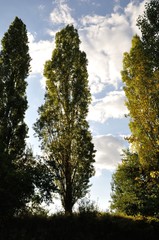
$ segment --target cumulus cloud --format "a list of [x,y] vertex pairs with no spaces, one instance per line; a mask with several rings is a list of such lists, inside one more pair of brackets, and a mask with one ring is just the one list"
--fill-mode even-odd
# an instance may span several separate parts
[[31,61],[31,73],[32,75],[37,74],[43,74],[44,65],[45,61],[50,59],[51,57],[52,51],[54,47],[54,43],[52,40],[52,42],[48,40],[44,40],[36,41],[36,35],[34,35],[30,33],[28,33],[29,44],[29,48],[30,54],[32,60]]
[[107,119],[112,118],[123,118],[126,113],[127,115],[128,111],[124,103],[125,101],[125,96],[123,91],[111,91],[113,92],[109,92],[108,95],[103,98],[99,100],[97,100],[90,106],[90,110],[88,116],[88,120],[90,120],[97,121],[102,123],[106,121]]
[[98,136],[93,138],[93,142],[96,150],[97,150],[96,155],[95,169],[96,169],[98,176],[99,174],[99,172],[105,169],[110,170],[114,170],[117,166],[118,164],[121,160],[122,149],[124,148],[124,142],[122,138],[117,137],[110,135],[107,135],[103,136]]
[[[87,55],[88,60],[88,64],[89,80],[92,94],[98,93],[104,89],[107,84],[111,84],[117,89],[119,84],[121,81],[121,77],[120,72],[122,68],[123,53],[130,50],[131,44],[131,39],[134,34],[141,34],[138,28],[136,25],[136,21],[139,15],[143,13],[146,0],[141,2],[135,1],[130,2],[121,13],[121,8],[119,4],[114,10],[114,12],[110,15],[103,16],[94,14],[90,15],[83,16],[80,20],[81,29],[79,29],[79,32],[82,43],[80,48],[85,51]],[[115,1],[118,3],[120,1]]]
[[138,19],[139,15],[143,14],[144,10],[145,3],[151,1],[149,0],[145,0],[141,2],[140,2],[137,0],[136,0],[136,4],[134,0],[134,2],[130,2],[125,9],[125,16],[126,16],[128,20],[129,18],[130,26],[133,32],[138,34],[139,36],[140,34],[140,32],[137,26],[136,25],[137,17]]
[[105,85],[110,84],[117,88],[120,80],[121,79],[120,72],[122,68],[122,61],[123,53],[129,50],[130,48],[132,33],[130,29],[129,23],[125,15],[121,15],[118,13],[114,13],[110,16],[100,16],[96,15],[90,16],[86,16],[81,19],[81,23],[85,26],[79,31],[82,43],[81,48],[86,52],[88,60],[88,65],[89,79],[92,93],[97,93],[104,89]]
[[[109,85],[114,86],[116,90],[117,90],[121,83],[121,75],[120,73],[122,69],[123,53],[130,50],[132,37],[135,33],[139,34],[139,30],[136,26],[136,20],[139,15],[143,13],[144,9],[145,1],[139,3],[134,1],[127,5],[125,9],[124,8],[121,14],[120,8],[116,8],[111,15],[102,16],[93,14],[94,15],[88,15],[81,18],[81,29],[79,29],[79,32],[82,44],[81,45],[81,49],[85,51],[87,55],[88,61],[88,66],[89,80],[91,91],[93,95],[98,93],[98,97],[100,96],[99,94]],[[91,105],[90,108],[88,119],[103,123],[110,118],[123,118],[128,111],[124,103],[125,99],[124,92],[120,91],[116,91],[107,94],[104,98],[100,99]]]
[[56,1],[56,6],[51,13],[50,16],[52,23],[57,24],[75,24],[76,22],[75,20],[71,15],[72,10],[65,1]]

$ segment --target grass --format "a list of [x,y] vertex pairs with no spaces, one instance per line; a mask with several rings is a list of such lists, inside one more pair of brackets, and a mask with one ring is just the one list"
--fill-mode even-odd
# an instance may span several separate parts
[[75,214],[71,216],[66,216],[62,214],[57,214],[50,217],[42,216],[28,216],[18,217],[1,221],[0,222],[0,240],[62,240],[66,239],[73,240],[114,240],[118,239],[127,240],[135,239],[148,240],[157,240],[159,235],[159,220],[157,219],[137,217],[129,217],[117,215],[113,215],[108,213],[91,212],[85,213]]

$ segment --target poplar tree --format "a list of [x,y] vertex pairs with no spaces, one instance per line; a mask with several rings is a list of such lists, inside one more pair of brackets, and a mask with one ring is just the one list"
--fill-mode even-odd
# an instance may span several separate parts
[[159,124],[158,120],[159,116],[159,87],[158,72],[153,70],[151,67],[152,63],[145,51],[143,43],[138,36],[134,36],[132,42],[132,47],[129,53],[125,53],[123,63],[122,79],[125,85],[124,88],[127,100],[126,99],[126,104],[129,110],[130,122],[129,126],[132,133],[129,139],[129,141],[132,145],[139,156],[139,159],[143,166],[148,167],[152,171],[158,171],[159,155]]
[[7,156],[7,159],[10,155],[11,160],[14,158],[21,157],[23,152],[25,148],[25,142],[27,134],[28,129],[24,121],[25,113],[27,109],[28,105],[27,101],[26,92],[27,83],[25,79],[28,75],[30,66],[30,60],[27,35],[26,28],[24,24],[17,16],[10,26],[8,30],[5,34],[2,40],[2,49],[0,55],[0,77],[2,89],[1,96],[1,106],[0,131],[1,136],[0,139],[1,143],[0,146],[1,150],[0,152]]
[[[2,46],[0,54],[0,214],[13,214],[17,208],[21,207],[28,196],[28,193],[32,192],[32,185],[29,180],[29,173],[27,178],[25,168],[26,170],[26,155],[28,159],[32,159],[31,155],[26,153],[26,140],[28,128],[24,121],[25,113],[28,106],[26,95],[26,85],[27,87],[26,79],[29,73],[30,65],[30,58],[29,54],[27,33],[25,24],[17,16],[5,34],[1,42]],[[24,171],[22,173],[22,167]]]
[[159,120],[159,80],[158,70],[153,63],[152,59],[149,55],[144,43],[139,36],[134,36],[132,40],[132,46],[129,53],[124,53],[123,65],[123,69],[121,73],[124,84],[124,89],[126,97],[126,104],[128,108],[130,121],[129,125],[131,132],[131,136],[127,138],[131,146],[130,151],[126,153],[122,162],[118,167],[116,172],[113,176],[112,187],[112,202],[111,207],[118,211],[133,215],[140,214],[144,215],[157,216],[159,212],[158,210],[159,198]]
[[125,151],[124,158],[113,175],[112,186],[112,201],[111,205],[112,209],[129,214],[138,214],[154,216],[158,216],[159,212],[158,208],[159,202],[159,57],[159,4],[159,0],[152,0],[145,4],[145,10],[143,15],[139,16],[137,21],[137,25],[141,31],[141,38],[138,36],[134,36],[132,40],[132,46],[129,53],[124,53],[123,65],[123,69],[121,73],[124,84],[124,89],[126,97],[126,103],[129,113],[131,136],[127,138],[130,144],[130,151]]
[[159,52],[159,20],[158,22],[159,16],[159,0],[151,0],[151,1],[146,3],[145,6],[145,10],[143,14],[138,17],[137,21],[137,25],[141,31],[141,39],[143,43],[143,45],[147,55],[149,56],[149,61],[151,61],[151,66],[154,71],[159,70],[159,56],[158,58]]
[[57,193],[60,195],[62,206],[64,207],[65,213],[71,214],[74,204],[87,193],[89,186],[89,179],[94,175],[94,155],[95,151],[88,123],[86,119],[91,98],[90,90],[88,84],[87,62],[86,55],[79,47],[80,45],[80,41],[77,30],[71,25],[67,25],[66,27],[56,34],[55,42],[56,46],[53,51],[51,60],[47,61],[44,68],[44,75],[46,78],[46,86],[45,103],[39,109],[39,118],[35,125],[35,130],[41,141],[41,147],[44,152],[44,156],[49,165],[50,166],[55,177],[55,184],[57,189]]

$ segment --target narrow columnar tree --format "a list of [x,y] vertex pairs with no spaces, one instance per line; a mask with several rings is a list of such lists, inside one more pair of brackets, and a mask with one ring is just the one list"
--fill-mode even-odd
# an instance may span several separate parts
[[149,56],[149,60],[151,61],[151,66],[154,71],[159,70],[159,25],[159,0],[151,0],[151,1],[146,3],[145,5],[145,9],[144,14],[140,15],[137,21],[137,25],[141,31],[142,35],[141,34],[141,39],[143,43],[143,45],[147,55]]
[[112,187],[112,208],[128,214],[139,214],[155,216],[159,214],[158,206],[159,204],[159,0],[152,0],[146,3],[144,14],[140,16],[137,21],[137,25],[141,31],[141,38],[138,36],[134,36],[132,42],[132,46],[129,53],[124,54],[122,75],[122,79],[124,83],[124,89],[126,96],[126,104],[129,111],[131,136],[127,139],[131,145],[131,151],[125,152],[123,161],[118,167],[113,176]]
[[53,51],[51,60],[45,62],[44,75],[46,78],[46,86],[45,103],[39,109],[39,118],[35,125],[35,130],[41,140],[41,148],[43,149],[45,157],[52,169],[55,176],[57,191],[60,196],[62,205],[64,208],[66,213],[71,213],[75,203],[87,193],[89,185],[89,179],[94,175],[94,166],[93,168],[95,150],[93,145],[88,123],[86,119],[91,98],[88,82],[87,63],[86,54],[79,49],[80,41],[77,30],[71,25],[69,25],[56,34],[56,46]]
[[29,54],[27,33],[25,25],[17,16],[11,25],[10,25],[1,42],[2,46],[0,54],[0,214],[4,213],[5,214],[15,211],[16,207],[20,207],[23,201],[22,198],[25,194],[22,189],[22,182],[26,176],[18,171],[18,166],[20,159],[24,159],[26,147],[25,139],[26,139],[28,129],[24,121],[25,113],[27,107],[26,88],[27,84],[25,79],[28,75],[30,66],[30,58]]
[[21,157],[25,149],[25,142],[28,128],[24,122],[24,118],[27,107],[26,88],[27,84],[25,79],[28,75],[30,66],[30,59],[28,45],[28,40],[27,36],[26,27],[20,19],[16,17],[5,34],[2,40],[2,49],[0,55],[0,78],[2,91],[1,91],[0,126],[0,154],[4,154],[3,155],[2,159],[6,157],[8,162]]
[[124,90],[127,98],[126,102],[129,112],[130,118],[130,122],[129,126],[132,133],[129,140],[135,148],[139,156],[139,159],[142,164],[150,168],[150,171],[157,171],[159,167],[159,120],[159,82],[158,78],[159,76],[158,72],[153,70],[151,67],[152,64],[147,55],[144,48],[143,43],[138,36],[135,36],[132,41],[132,47],[129,53],[125,53],[124,57],[123,64],[122,78],[125,85]]
[[[145,55],[149,62],[148,68],[150,73],[150,70],[153,76],[153,77],[145,81],[145,86],[147,83],[147,88],[148,92],[147,97],[149,98],[149,102],[152,105],[148,108],[151,109],[151,115],[149,110],[149,116],[145,114],[145,121],[147,117],[147,122],[149,122],[149,126],[147,134],[149,134],[149,138],[151,138],[153,143],[153,147],[151,148],[151,152],[155,152],[154,153],[156,160],[153,162],[157,165],[158,165],[159,159],[159,56],[159,4],[159,0],[150,0],[152,1],[146,3],[145,6],[145,10],[143,15],[139,16],[138,20],[137,21],[137,25],[141,31],[142,34],[141,37],[142,44],[145,52]],[[145,154],[149,152],[149,148],[148,150],[145,146],[146,152],[145,150]],[[154,175],[159,178],[159,174],[155,173]]]

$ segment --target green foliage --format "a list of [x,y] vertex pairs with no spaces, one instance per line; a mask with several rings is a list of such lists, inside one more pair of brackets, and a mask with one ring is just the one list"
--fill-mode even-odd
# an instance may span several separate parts
[[84,198],[80,200],[78,204],[78,210],[79,214],[90,215],[88,214],[92,215],[95,214],[95,216],[98,212],[98,208],[97,204],[93,201],[92,201],[88,198]]
[[111,208],[112,210],[116,210],[118,212],[124,213],[130,215],[134,215],[138,213],[139,209],[140,202],[138,202],[137,193],[138,190],[137,185],[138,184],[136,180],[139,176],[140,175],[139,170],[139,163],[138,158],[136,154],[131,154],[128,152],[124,154],[128,156],[127,157],[125,156],[122,162],[118,167],[112,178],[112,190],[111,199],[112,197]]
[[137,21],[137,25],[141,31],[142,35],[142,37],[141,38],[144,45],[144,48],[147,54],[152,65],[151,64],[152,69],[157,70],[159,70],[159,60],[158,56],[159,50],[159,8],[159,1],[157,0],[151,0],[151,1],[146,3],[145,6],[145,10],[143,15],[139,16],[138,20]]
[[87,193],[89,185],[89,178],[93,176],[94,172],[94,147],[91,141],[92,139],[88,124],[86,118],[88,111],[88,106],[91,100],[90,91],[88,85],[87,63],[86,54],[79,49],[80,40],[76,29],[72,26],[69,25],[56,34],[56,46],[52,54],[52,58],[45,63],[44,74],[47,80],[46,85],[45,104],[39,108],[39,114],[40,116],[35,125],[35,131],[41,140],[41,144],[46,160],[50,166],[55,177],[57,190],[61,198],[62,204],[66,212],[72,212],[72,208],[78,199],[82,198]]
[[132,41],[132,47],[129,53],[125,53],[123,63],[122,79],[125,84],[124,90],[127,98],[126,104],[128,108],[129,112],[130,120],[130,129],[132,133],[131,137],[129,138],[129,142],[131,142],[134,148],[134,150],[138,152],[139,158],[142,163],[149,166],[153,170],[157,170],[158,162],[159,131],[159,124],[158,120],[159,112],[159,108],[158,104],[159,100],[159,87],[158,76],[157,72],[152,72],[151,68],[151,64],[147,55],[143,47],[143,43],[138,36],[135,36]]
[[156,216],[159,216],[158,204],[159,206],[159,184],[156,184],[156,182],[150,175],[148,169],[143,168],[136,153],[132,153],[128,150],[124,152],[122,163],[118,167],[116,171],[113,175],[112,184],[112,194],[111,209],[124,214],[131,215]]
[[[0,53],[0,87],[1,91],[0,96],[0,213],[6,215],[15,213],[16,209],[20,208],[24,203],[24,198],[26,200],[28,191],[32,191],[32,186],[30,186],[30,181],[27,182],[28,178],[22,163],[26,157],[29,161],[27,153],[25,156],[25,146],[26,148],[25,140],[27,133],[27,127],[24,121],[25,112],[27,108],[26,89],[27,84],[25,79],[28,75],[30,66],[30,57],[28,51],[28,43],[26,27],[20,19],[16,17],[5,34],[2,40],[2,49]],[[23,187],[25,181],[26,185]],[[24,172],[21,170],[24,169]]]
[[158,219],[142,218],[131,218],[115,215],[104,214],[102,215],[98,214],[98,217],[94,215],[85,215],[81,216],[73,215],[68,217],[64,215],[53,216],[48,218],[41,216],[37,216],[18,218],[14,218],[4,222],[1,222],[0,229],[0,239],[3,240],[51,240],[53,239],[58,240],[62,239],[77,240],[112,240],[116,239],[131,240],[137,239],[148,240],[157,240],[159,232],[159,223]]
[[[0,132],[0,215],[5,217],[20,214],[25,210],[27,205],[31,200],[35,203],[40,203],[44,199],[49,198],[48,192],[51,184],[50,181],[52,177],[47,166],[34,158],[31,149],[26,147],[26,140],[28,129],[24,121],[25,113],[28,106],[26,94],[26,90],[27,84],[25,80],[29,73],[30,67],[30,58],[29,54],[27,33],[25,25],[17,16],[2,39],[2,49],[0,53]],[[36,191],[34,190],[36,185]]]
[[[27,127],[24,122],[24,118],[25,112],[27,108],[26,89],[27,84],[25,79],[28,75],[29,69],[30,57],[28,51],[28,42],[26,28],[22,21],[16,17],[14,21],[10,26],[8,30],[5,34],[2,40],[2,49],[0,55],[0,79],[1,93],[0,116],[0,149],[1,159],[7,158],[7,162],[11,162],[14,158],[16,159],[21,157],[25,148],[25,140],[27,132]],[[3,162],[6,160],[0,160]]]
[[158,20],[159,8],[159,1],[153,1],[153,0],[145,5],[145,10],[144,15],[139,17],[137,23],[142,33],[141,40],[139,36],[134,36],[132,40],[132,46],[129,53],[124,53],[123,65],[123,69],[121,73],[124,84],[124,90],[127,98],[126,103],[129,111],[131,136],[127,139],[131,145],[131,152],[127,151],[122,162],[118,167],[113,176],[112,189],[112,209],[116,209],[117,211],[132,215],[140,214],[146,216],[158,216],[159,193],[159,120],[159,72],[158,68],[159,42],[159,24]]

